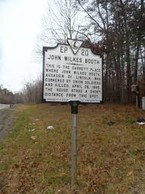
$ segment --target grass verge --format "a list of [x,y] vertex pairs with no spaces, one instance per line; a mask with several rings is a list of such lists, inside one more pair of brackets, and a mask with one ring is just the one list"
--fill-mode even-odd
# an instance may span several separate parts
[[[71,161],[71,118],[70,107],[67,105],[55,105],[42,104],[38,105],[29,105],[21,106],[17,111],[17,119],[14,126],[5,142],[0,145],[0,193],[5,194],[25,193],[32,194],[37,194],[41,193],[46,194],[70,193],[87,194],[91,194],[100,193],[104,194],[129,193],[143,193],[145,190],[145,162],[145,125],[140,126],[136,124],[137,117],[141,116],[145,117],[145,112],[141,110],[137,110],[134,106],[108,105],[93,105],[79,106],[78,121],[78,154],[77,158],[78,162],[77,184],[75,190],[72,190],[70,185],[71,179],[70,175]],[[50,125],[54,126],[54,130],[48,131],[46,127]]]

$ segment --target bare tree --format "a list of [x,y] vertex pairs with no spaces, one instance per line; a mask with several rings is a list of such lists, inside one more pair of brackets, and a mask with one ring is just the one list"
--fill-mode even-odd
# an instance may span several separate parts
[[41,77],[39,77],[35,80],[31,81],[25,83],[25,86],[21,93],[22,99],[23,97],[23,102],[26,103],[41,103],[42,101],[42,81]]
[[80,37],[84,39],[86,35],[82,33],[80,29],[82,28],[83,24],[85,21],[79,9],[75,9],[75,0],[54,0],[53,2],[49,2],[48,0],[48,8],[47,12],[44,16],[42,23],[43,23],[43,32],[40,38],[44,45],[50,45],[60,43],[66,43],[67,39],[68,38],[75,39],[80,38]]

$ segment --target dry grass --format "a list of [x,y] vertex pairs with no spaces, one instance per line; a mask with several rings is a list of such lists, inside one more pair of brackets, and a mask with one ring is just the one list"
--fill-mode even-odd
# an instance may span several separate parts
[[[137,117],[141,116],[145,117],[145,112],[141,110],[137,110],[134,106],[129,105],[125,106],[117,105],[79,105],[78,124],[78,168],[77,185],[75,190],[71,190],[70,184],[71,152],[71,115],[69,105],[55,105],[41,104],[39,105],[29,105],[21,106],[18,110],[18,118],[13,129],[6,140],[4,144],[0,145],[0,193],[5,194],[19,194],[23,193],[28,194],[63,194],[67,193],[88,194],[117,194],[126,193],[130,194],[134,193],[138,194],[145,193],[145,126],[140,126],[136,124]],[[54,130],[50,131],[46,130],[48,125],[54,126]]]

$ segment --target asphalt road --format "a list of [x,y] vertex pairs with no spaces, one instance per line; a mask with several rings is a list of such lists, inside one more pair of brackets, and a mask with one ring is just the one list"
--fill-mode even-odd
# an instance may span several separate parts
[[1,105],[0,103],[0,143],[2,143],[7,135],[10,129],[11,129],[15,119],[15,107],[10,108],[10,105]]

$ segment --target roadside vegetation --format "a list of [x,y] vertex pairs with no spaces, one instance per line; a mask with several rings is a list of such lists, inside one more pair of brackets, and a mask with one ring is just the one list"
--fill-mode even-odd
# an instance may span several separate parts
[[[71,162],[71,114],[69,105],[40,104],[38,105],[23,105],[17,108],[17,119],[13,127],[4,143],[0,145],[0,193],[5,194],[25,193],[32,194],[37,194],[41,193],[46,194],[68,193],[89,194],[100,193],[104,194],[129,193],[141,193],[145,191],[145,165],[144,161],[145,153],[145,126],[136,124],[136,119],[140,116],[145,117],[145,112],[136,108],[131,105],[121,106],[123,105],[80,105],[78,117],[78,167],[77,184],[74,191],[71,190],[71,178],[70,174]],[[52,130],[48,130],[47,127],[51,125],[55,128]]]

